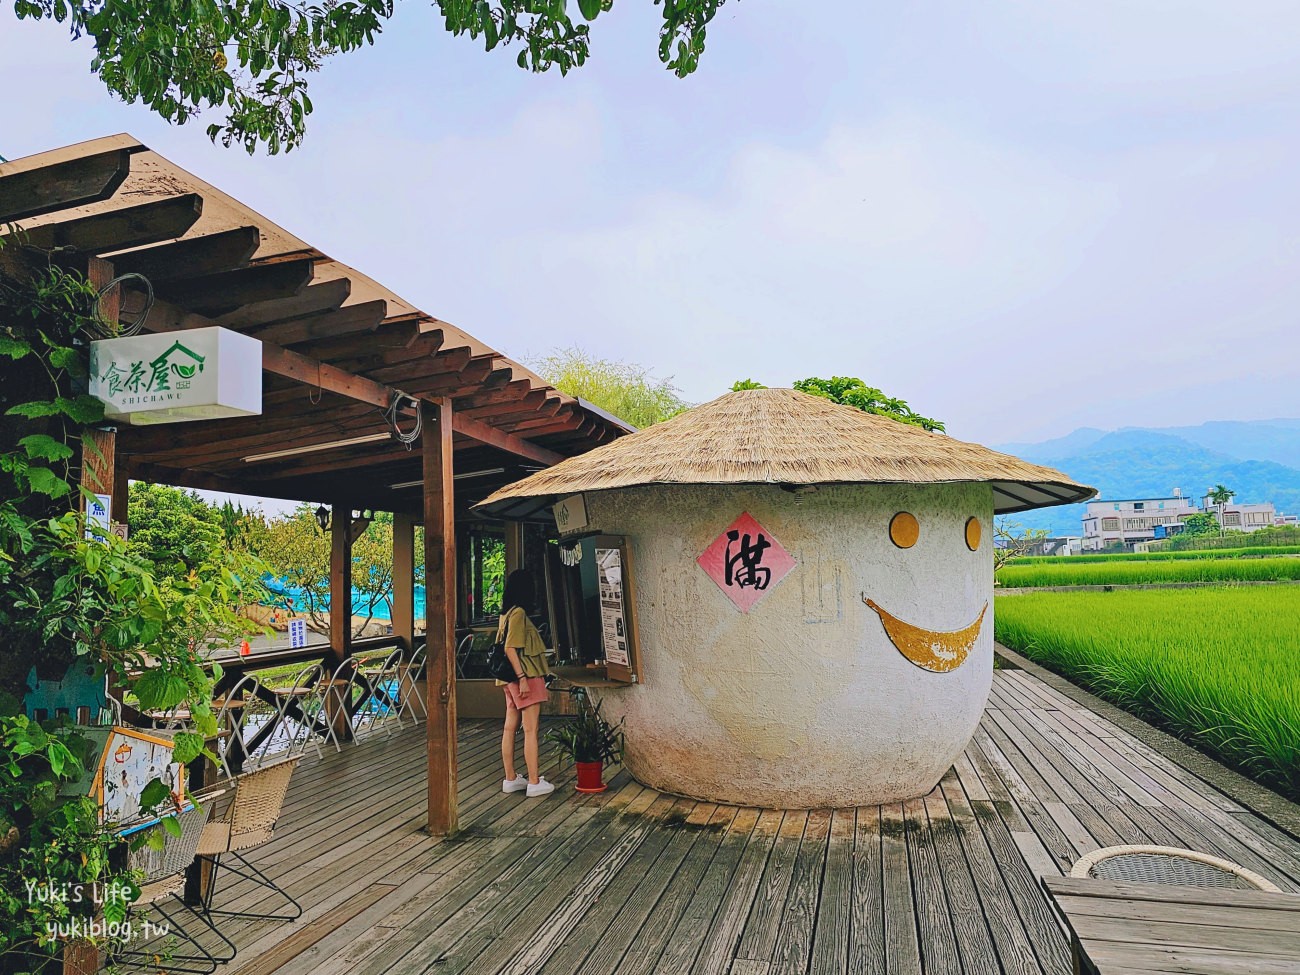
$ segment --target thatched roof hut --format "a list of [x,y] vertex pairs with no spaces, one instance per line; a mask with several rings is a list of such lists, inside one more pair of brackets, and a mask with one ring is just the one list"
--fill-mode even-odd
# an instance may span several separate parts
[[1054,469],[1026,462],[1012,456],[790,389],[768,388],[733,392],[658,424],[532,475],[491,495],[479,507],[508,518],[522,517],[570,494],[658,484],[773,484],[794,486],[855,483],[906,484],[989,483],[993,487],[994,513],[1004,514],[1088,499],[1097,493]]

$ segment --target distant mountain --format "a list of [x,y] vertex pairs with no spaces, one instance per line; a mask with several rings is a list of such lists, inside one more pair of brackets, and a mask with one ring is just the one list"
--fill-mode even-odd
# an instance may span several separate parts
[[[1056,467],[1078,481],[1099,488],[1101,499],[1130,499],[1170,496],[1175,488],[1198,500],[1212,486],[1221,482],[1236,492],[1236,499],[1245,502],[1272,501],[1279,511],[1300,512],[1300,419],[1251,422],[1228,421],[1203,424],[1195,427],[1161,429],[1127,428],[1111,433],[1084,428],[1064,437],[1035,444],[1005,444],[996,448],[1030,461]],[[1052,534],[1080,534],[1084,505],[1068,505],[1011,516],[1025,528],[1045,528]],[[1209,444],[1223,444],[1226,449],[1215,449]]]

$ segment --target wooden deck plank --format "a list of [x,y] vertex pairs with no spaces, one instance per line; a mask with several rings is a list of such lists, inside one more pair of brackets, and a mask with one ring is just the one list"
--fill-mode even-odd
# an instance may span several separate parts
[[[920,932],[922,971],[934,975],[955,975],[963,971],[953,920],[954,911],[947,898],[943,875],[922,799],[914,799],[903,803],[901,807],[905,825],[905,837],[913,890],[916,900],[916,922]],[[977,975],[977,970],[970,970],[967,975]]]
[[745,847],[729,888],[724,895],[713,927],[697,958],[693,971],[697,975],[723,975],[734,968],[732,963],[756,894],[781,825],[781,812],[773,810],[754,811],[754,823],[746,840]]
[[997,972],[1002,968],[980,900],[980,895],[970,872],[954,818],[947,801],[941,783],[940,787],[922,800],[929,828],[929,832],[946,892],[963,969],[970,973]]
[[921,946],[917,920],[918,906],[915,900],[907,850],[905,821],[901,804],[888,804],[878,808],[882,855],[882,884],[884,911],[884,941],[889,972],[921,972]]
[[829,810],[813,810],[809,814],[794,865],[771,961],[773,975],[790,975],[807,971],[811,957],[830,834],[831,814]]
[[785,813],[779,830],[737,952],[736,957],[770,962],[780,928],[780,919],[793,875],[799,847],[808,819],[807,811],[793,810]]
[[849,942],[852,929],[854,882],[855,878],[854,859],[856,832],[855,809],[833,811],[817,910],[812,953],[809,970],[830,975],[845,975],[848,971]]
[[885,921],[885,907],[882,870],[882,833],[879,808],[867,807],[856,810],[853,849],[853,871],[849,945],[846,959],[848,975],[886,975],[888,968]]

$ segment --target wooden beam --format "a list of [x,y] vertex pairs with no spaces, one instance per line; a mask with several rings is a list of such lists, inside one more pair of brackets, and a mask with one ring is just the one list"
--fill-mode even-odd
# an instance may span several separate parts
[[[80,486],[93,494],[113,495],[116,487],[116,438],[113,430],[87,429],[82,433]],[[86,271],[87,282],[101,290],[114,276],[114,266],[109,262],[93,257],[88,260]],[[101,299],[100,308],[101,313],[107,321],[117,321],[120,290],[114,289]],[[110,511],[110,518],[125,521],[125,512]]]
[[448,835],[458,829],[457,778],[457,736],[455,654],[456,553],[455,549],[452,410],[448,400],[425,405],[423,444],[424,484],[423,498],[425,554],[425,627],[427,646],[427,768],[428,772],[427,829],[435,836]]
[[222,325],[237,330],[243,330],[276,322],[318,314],[339,308],[350,295],[351,281],[345,277],[311,285],[294,297],[275,299],[245,306],[220,316],[208,324]]
[[377,299],[321,314],[249,329],[247,333],[260,340],[286,346],[309,342],[313,343],[312,356],[326,359],[316,351],[315,345],[319,340],[362,334],[372,343],[378,340],[373,334],[386,317],[388,304],[384,299]]
[[505,569],[507,574],[524,567],[524,538],[522,522],[512,521],[505,523]]
[[185,194],[135,206],[117,209],[32,228],[27,234],[26,244],[43,249],[68,248],[78,253],[97,254],[157,243],[182,236],[202,216],[202,198],[197,194]]
[[[486,420],[497,426],[503,417],[537,416],[537,411],[546,405],[548,389],[534,389],[529,393],[506,402],[494,403],[478,406],[478,400],[472,396],[465,396],[465,406],[459,411],[477,420]],[[559,410],[559,403],[551,400],[555,404],[555,408]]]
[[330,572],[330,604],[329,608],[330,644],[338,662],[351,655],[351,591],[351,507],[349,503],[336,500],[333,504],[331,525]]
[[0,175],[0,224],[102,201],[111,197],[129,174],[131,152],[126,149],[116,149],[11,175]]
[[119,273],[140,273],[155,285],[178,278],[201,276],[232,270],[248,263],[260,243],[260,232],[257,227],[249,226],[116,254],[112,258]]
[[377,350],[398,356],[394,361],[402,361],[402,350],[406,350],[405,358],[414,359],[424,355],[435,355],[441,345],[441,330],[422,331],[420,326],[425,320],[421,315],[405,314],[383,320],[372,333],[342,334],[336,337],[324,338],[314,343],[309,351],[313,357],[352,371],[355,364],[376,364]]
[[[408,513],[395,512],[393,522],[393,622],[394,635],[401,639],[408,656],[414,648],[415,632],[414,626],[415,616],[414,530],[415,518]],[[408,692],[404,685],[402,693]]]
[[536,461],[548,466],[554,465],[565,459],[563,455],[469,417],[453,416],[452,421],[454,431],[475,440],[498,448],[519,457]]
[[312,279],[314,261],[308,259],[294,261],[251,266],[193,279],[177,279],[163,284],[156,289],[159,294],[182,305],[187,309],[210,317],[231,312],[245,306],[275,300],[289,299],[303,291]]
[[[495,404],[516,404],[533,391],[532,381],[527,378],[516,379],[512,380],[503,387],[493,390],[473,393],[461,398],[460,402],[453,404],[459,410],[482,406],[489,406]],[[539,388],[539,392],[545,393],[544,388]]]

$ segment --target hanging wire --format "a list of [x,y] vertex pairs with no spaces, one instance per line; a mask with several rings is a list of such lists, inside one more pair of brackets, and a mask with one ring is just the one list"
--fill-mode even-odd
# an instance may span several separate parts
[[[423,421],[419,401],[410,395],[397,390],[393,394],[390,404],[384,414],[390,428],[390,433],[393,439],[405,445],[409,451],[418,440],[421,434]],[[410,432],[404,432],[399,428],[398,411],[404,402],[408,402],[416,408],[414,424]]]
[[[97,331],[106,337],[127,337],[137,334],[142,328],[155,302],[155,294],[151,282],[142,274],[135,272],[128,272],[113,278],[96,293],[93,319]],[[99,314],[100,304],[105,295],[115,287],[129,280],[137,280],[144,285],[146,297],[143,309],[132,323],[114,329],[115,323],[104,322]]]

